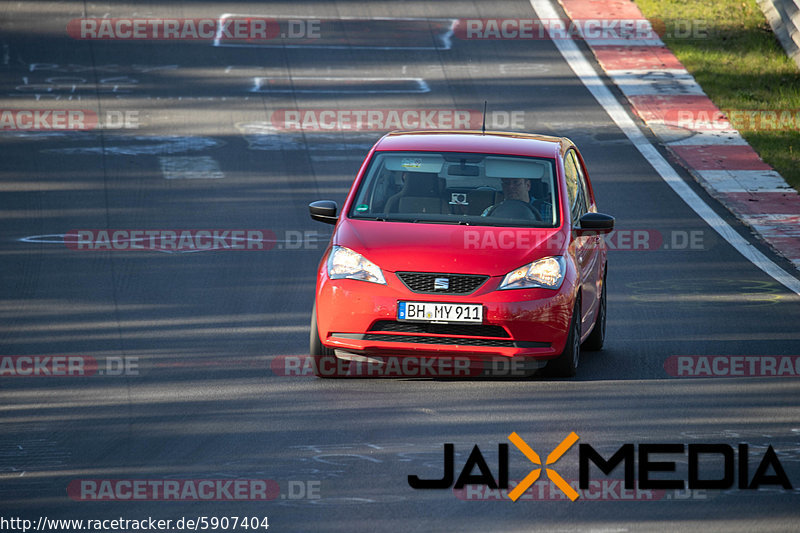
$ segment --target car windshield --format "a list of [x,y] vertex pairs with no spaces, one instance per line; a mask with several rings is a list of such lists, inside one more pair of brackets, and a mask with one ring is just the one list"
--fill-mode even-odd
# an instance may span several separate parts
[[556,227],[558,222],[557,193],[553,159],[486,154],[439,152],[393,152],[375,152],[364,178],[361,182],[349,213],[350,218],[427,223],[443,223],[485,226],[515,226]]

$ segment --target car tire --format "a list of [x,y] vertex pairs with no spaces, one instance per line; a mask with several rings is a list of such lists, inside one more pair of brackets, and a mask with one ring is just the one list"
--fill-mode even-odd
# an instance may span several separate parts
[[569,332],[563,352],[557,357],[549,362],[545,368],[545,375],[558,378],[566,378],[575,376],[580,356],[581,343],[580,342],[580,299],[578,299],[575,305],[569,327]]
[[583,344],[583,348],[589,351],[598,351],[602,349],[604,344],[606,333],[607,309],[607,291],[606,286],[607,272],[603,280],[601,296],[599,302],[599,308],[595,323],[592,331]]
[[[314,304],[311,316],[311,327],[309,343],[309,351],[314,363],[313,371],[316,376],[322,378],[333,378],[338,377],[337,359],[333,350],[324,346],[321,342],[318,331],[317,320],[316,304]],[[326,368],[337,369],[332,372],[322,372]]]

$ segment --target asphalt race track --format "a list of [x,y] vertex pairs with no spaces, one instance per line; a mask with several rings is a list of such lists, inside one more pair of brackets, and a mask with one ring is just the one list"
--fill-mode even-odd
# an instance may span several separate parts
[[[800,297],[754,266],[710,228],[663,181],[582,85],[549,40],[469,40],[451,32],[455,18],[534,18],[530,3],[299,1],[279,3],[207,2],[8,2],[0,6],[1,109],[76,111],[106,127],[0,131],[0,356],[7,366],[0,374],[0,518],[63,519],[190,520],[241,517],[267,518],[271,531],[791,531],[800,517]],[[608,338],[604,351],[584,354],[576,379],[321,379],[281,375],[280,357],[306,355],[316,268],[333,227],[309,220],[307,204],[320,198],[342,202],[367,150],[386,130],[302,129],[283,119],[286,110],[466,110],[473,121],[489,100],[487,127],[569,136],[582,149],[601,210],[617,217],[618,246],[610,252]],[[725,444],[734,449],[735,480],[728,489],[624,491],[622,465],[607,477],[592,465],[593,490],[572,503],[543,474],[527,495],[514,503],[498,492],[411,489],[407,477],[442,478],[444,443],[454,443],[456,477],[476,444],[496,477],[499,445],[516,431],[543,459],[572,431],[607,459],[623,444]],[[69,22],[79,18],[217,19],[226,14],[294,20],[293,34],[264,41],[113,39],[80,39],[68,34]],[[82,230],[259,230],[275,239],[265,249],[81,250],[72,238]],[[102,489],[134,481],[244,483],[267,479],[268,502],[257,494],[216,498],[149,498],[118,490],[95,502]],[[782,376],[675,377],[672,356],[770,356],[786,366]],[[94,375],[20,376],[19,356],[64,357],[98,364]],[[740,488],[740,444],[748,444],[749,480],[771,445],[793,488],[785,489],[771,477],[757,488]],[[794,276],[799,273],[757,241],[682,171],[688,184],[753,245]],[[650,460],[675,462],[675,472],[653,472],[651,478],[688,480],[688,454],[650,455]],[[536,466],[509,443],[509,477],[517,482]],[[567,481],[579,480],[578,443],[553,468]],[[706,462],[705,479],[723,479],[722,462]]]

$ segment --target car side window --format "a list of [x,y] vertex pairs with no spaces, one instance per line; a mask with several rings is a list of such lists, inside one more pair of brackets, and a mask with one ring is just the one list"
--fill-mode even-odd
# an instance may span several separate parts
[[585,187],[584,178],[578,162],[573,150],[567,152],[564,160],[564,164],[568,197],[573,225],[576,225],[581,216],[587,212],[587,208],[585,194]]
[[578,179],[577,174],[577,170],[570,156],[569,152],[564,159],[564,164],[568,202],[570,209],[574,206],[577,192],[577,183]]
[[573,151],[570,152],[575,161],[576,167],[578,172],[580,188],[583,201],[583,207],[584,209],[582,214],[584,214],[588,211],[590,204],[589,188],[587,183],[585,171],[577,154]]

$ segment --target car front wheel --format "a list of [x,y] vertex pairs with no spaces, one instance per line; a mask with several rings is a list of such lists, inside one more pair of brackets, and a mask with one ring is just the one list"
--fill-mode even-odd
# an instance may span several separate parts
[[606,287],[607,273],[603,280],[601,296],[599,300],[599,307],[594,326],[592,331],[583,344],[583,348],[589,351],[597,351],[601,350],[604,344],[606,333],[607,309],[607,291]]
[[322,378],[331,378],[338,377],[337,366],[337,359],[333,350],[324,346],[321,342],[318,331],[317,321],[316,304],[314,304],[311,319],[311,326],[309,348],[310,354],[313,359],[314,366],[313,371],[316,376]]
[[552,377],[565,378],[575,376],[577,367],[579,362],[581,345],[580,342],[581,333],[580,326],[580,299],[578,298],[576,302],[569,328],[569,334],[563,352],[556,358],[550,361],[545,368],[545,375]]

